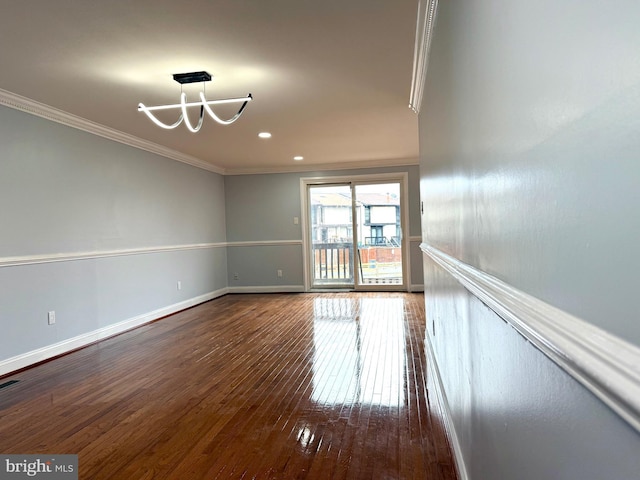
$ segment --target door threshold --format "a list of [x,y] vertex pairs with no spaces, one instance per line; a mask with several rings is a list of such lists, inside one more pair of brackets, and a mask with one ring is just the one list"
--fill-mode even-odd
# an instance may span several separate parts
[[334,292],[343,293],[348,293],[353,292],[356,290],[352,288],[311,288],[308,293],[336,293]]

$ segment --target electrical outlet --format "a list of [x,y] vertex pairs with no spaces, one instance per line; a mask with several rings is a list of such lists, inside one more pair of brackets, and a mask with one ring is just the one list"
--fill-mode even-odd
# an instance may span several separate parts
[[49,311],[48,314],[48,324],[51,325],[55,324],[56,320],[55,313],[55,311]]
[[277,270],[277,276],[278,278],[282,278],[283,276],[283,271],[281,270]]
[[238,273],[234,273],[233,275],[233,279],[235,280],[239,280],[239,275]]
[[300,224],[299,223],[299,217],[294,217],[293,222],[296,225]]
[[177,281],[177,290],[181,290],[182,287],[181,282],[182,281]]

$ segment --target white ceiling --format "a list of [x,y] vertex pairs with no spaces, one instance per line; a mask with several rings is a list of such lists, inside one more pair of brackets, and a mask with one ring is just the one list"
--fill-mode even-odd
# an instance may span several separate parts
[[[418,153],[417,116],[408,108],[414,47],[417,0],[109,0],[99,1],[75,0],[3,0],[0,18],[0,88],[199,159],[227,172],[311,169],[329,165],[335,167],[417,163]],[[254,98],[236,124],[224,127],[207,118],[200,133],[189,133],[183,125],[170,131],[158,128],[136,108],[140,101],[147,106],[179,102],[180,87],[171,74],[205,70],[215,77],[206,86],[208,99],[244,96],[251,92]],[[194,101],[202,84],[184,86]],[[259,131],[270,131],[274,136],[266,141],[256,137]],[[304,162],[294,162],[294,155],[304,155]]]

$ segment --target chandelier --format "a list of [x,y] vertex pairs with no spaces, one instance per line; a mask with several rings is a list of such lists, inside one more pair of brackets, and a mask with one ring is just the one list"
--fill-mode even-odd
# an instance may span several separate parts
[[[252,100],[251,93],[244,97],[215,100],[206,100],[204,89],[204,82],[211,81],[212,77],[208,72],[200,71],[173,75],[173,79],[181,85],[180,103],[176,104],[147,107],[142,102],[138,106],[138,111],[144,112],[155,124],[162,128],[169,129],[173,129],[179,126],[183,121],[188,129],[192,132],[197,133],[201,128],[203,123],[205,110],[212,119],[223,125],[228,125],[236,121],[243,112],[248,102]],[[225,120],[216,115],[210,105],[228,104],[232,103],[242,103],[237,113],[230,118]],[[182,90],[182,85],[196,82],[203,82],[203,91],[200,92],[200,101],[192,102],[187,102],[187,95]],[[181,112],[176,122],[172,124],[167,124],[159,120],[152,112],[162,110],[168,110],[170,109],[180,109]],[[200,106],[200,111],[198,123],[194,126],[191,122],[187,114],[187,108]]]

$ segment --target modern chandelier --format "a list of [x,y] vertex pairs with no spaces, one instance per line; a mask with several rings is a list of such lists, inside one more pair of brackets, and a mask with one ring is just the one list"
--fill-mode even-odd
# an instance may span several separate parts
[[[179,126],[183,121],[188,129],[194,133],[198,132],[201,128],[203,123],[205,110],[216,122],[224,125],[228,125],[236,121],[243,112],[248,102],[252,100],[251,93],[244,97],[215,100],[206,100],[204,89],[204,82],[211,81],[212,76],[205,71],[173,74],[173,79],[181,85],[180,103],[176,104],[147,107],[142,102],[138,106],[138,110],[143,112],[157,125],[162,128],[169,129],[173,129]],[[210,105],[227,104],[231,103],[242,103],[237,113],[229,119],[225,120],[216,115]],[[187,102],[187,95],[182,90],[182,85],[196,82],[203,82],[203,91],[200,92],[200,101],[192,102]],[[159,120],[152,112],[162,110],[168,110],[170,109],[181,109],[181,112],[176,122],[172,124],[167,124]],[[187,108],[200,106],[200,112],[198,122],[194,127],[189,118],[187,112]]]

